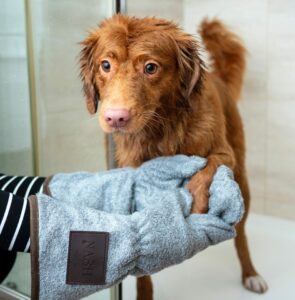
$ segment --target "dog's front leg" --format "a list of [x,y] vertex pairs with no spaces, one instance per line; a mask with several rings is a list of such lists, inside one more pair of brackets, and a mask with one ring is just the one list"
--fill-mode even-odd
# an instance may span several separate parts
[[152,281],[150,276],[145,276],[141,277],[138,277],[137,280],[137,300],[153,300],[153,288]]
[[207,157],[207,164],[205,168],[193,176],[186,186],[191,193],[193,197],[193,201],[192,206],[191,213],[207,213],[208,209],[209,197],[209,188],[212,181],[214,175],[218,167],[223,164],[233,169],[235,164],[234,154],[231,150],[227,152],[220,152],[212,154]]

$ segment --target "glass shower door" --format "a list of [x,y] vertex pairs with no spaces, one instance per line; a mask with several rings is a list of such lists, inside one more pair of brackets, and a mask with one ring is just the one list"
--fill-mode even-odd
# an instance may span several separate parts
[[[2,0],[0,12],[0,164],[0,171],[9,174],[47,176],[56,172],[87,171],[96,171],[106,169],[104,142],[104,136],[98,125],[98,119],[88,115],[82,91],[82,85],[79,78],[79,66],[78,59],[80,48],[79,42],[87,36],[87,30],[97,25],[102,19],[112,15],[115,10],[115,1],[109,0],[90,0],[86,1],[72,0],[51,1],[47,0]],[[30,293],[30,259],[29,254],[20,253],[13,269],[0,287],[0,299],[4,299],[4,294],[10,299],[29,299]],[[117,299],[117,293],[113,288],[94,295],[86,299]]]
[[[32,137],[31,124],[31,116],[28,73],[27,68],[26,34],[25,23],[24,2],[17,0],[2,0],[0,14],[0,116],[0,171],[7,174],[30,175],[34,175],[34,167]],[[18,291],[22,294],[29,295],[30,285],[30,268],[29,255],[23,253],[18,255],[17,261],[13,270],[0,287],[0,299],[4,299],[4,294],[8,293],[10,288]]]

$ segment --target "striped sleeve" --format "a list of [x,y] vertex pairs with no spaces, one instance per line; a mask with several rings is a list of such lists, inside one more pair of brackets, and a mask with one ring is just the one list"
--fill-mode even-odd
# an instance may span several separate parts
[[0,248],[5,250],[14,251],[29,252],[30,228],[30,212],[29,210],[28,199],[17,196],[11,193],[0,191]]
[[44,177],[18,176],[10,176],[2,174],[0,174],[0,190],[8,192],[21,197],[26,197],[26,198],[31,195],[33,195],[41,191],[42,193],[43,184],[45,179]]
[[43,191],[43,185],[45,178],[43,177],[19,176],[9,176],[4,174],[0,174],[0,248],[5,250],[26,252],[30,252],[30,214],[28,202],[28,197],[37,193]]

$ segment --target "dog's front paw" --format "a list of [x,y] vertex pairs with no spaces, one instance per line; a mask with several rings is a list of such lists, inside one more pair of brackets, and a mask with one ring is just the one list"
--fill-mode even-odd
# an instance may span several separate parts
[[192,207],[191,209],[191,213],[196,213],[203,214],[208,212],[209,192],[209,186],[210,180],[207,179],[206,176],[203,176],[202,171],[191,178],[186,187],[189,190],[193,197]]
[[244,277],[243,284],[245,287],[247,289],[253,292],[261,294],[266,292],[268,288],[267,284],[263,278],[259,275],[253,275],[255,276],[250,276],[245,278]]

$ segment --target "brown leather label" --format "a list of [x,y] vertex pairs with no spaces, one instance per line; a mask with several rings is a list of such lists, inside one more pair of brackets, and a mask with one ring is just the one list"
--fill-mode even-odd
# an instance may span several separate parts
[[73,285],[101,285],[105,284],[106,268],[108,250],[109,232],[99,232],[77,231],[71,231],[70,234],[68,258],[67,269],[66,283]]

